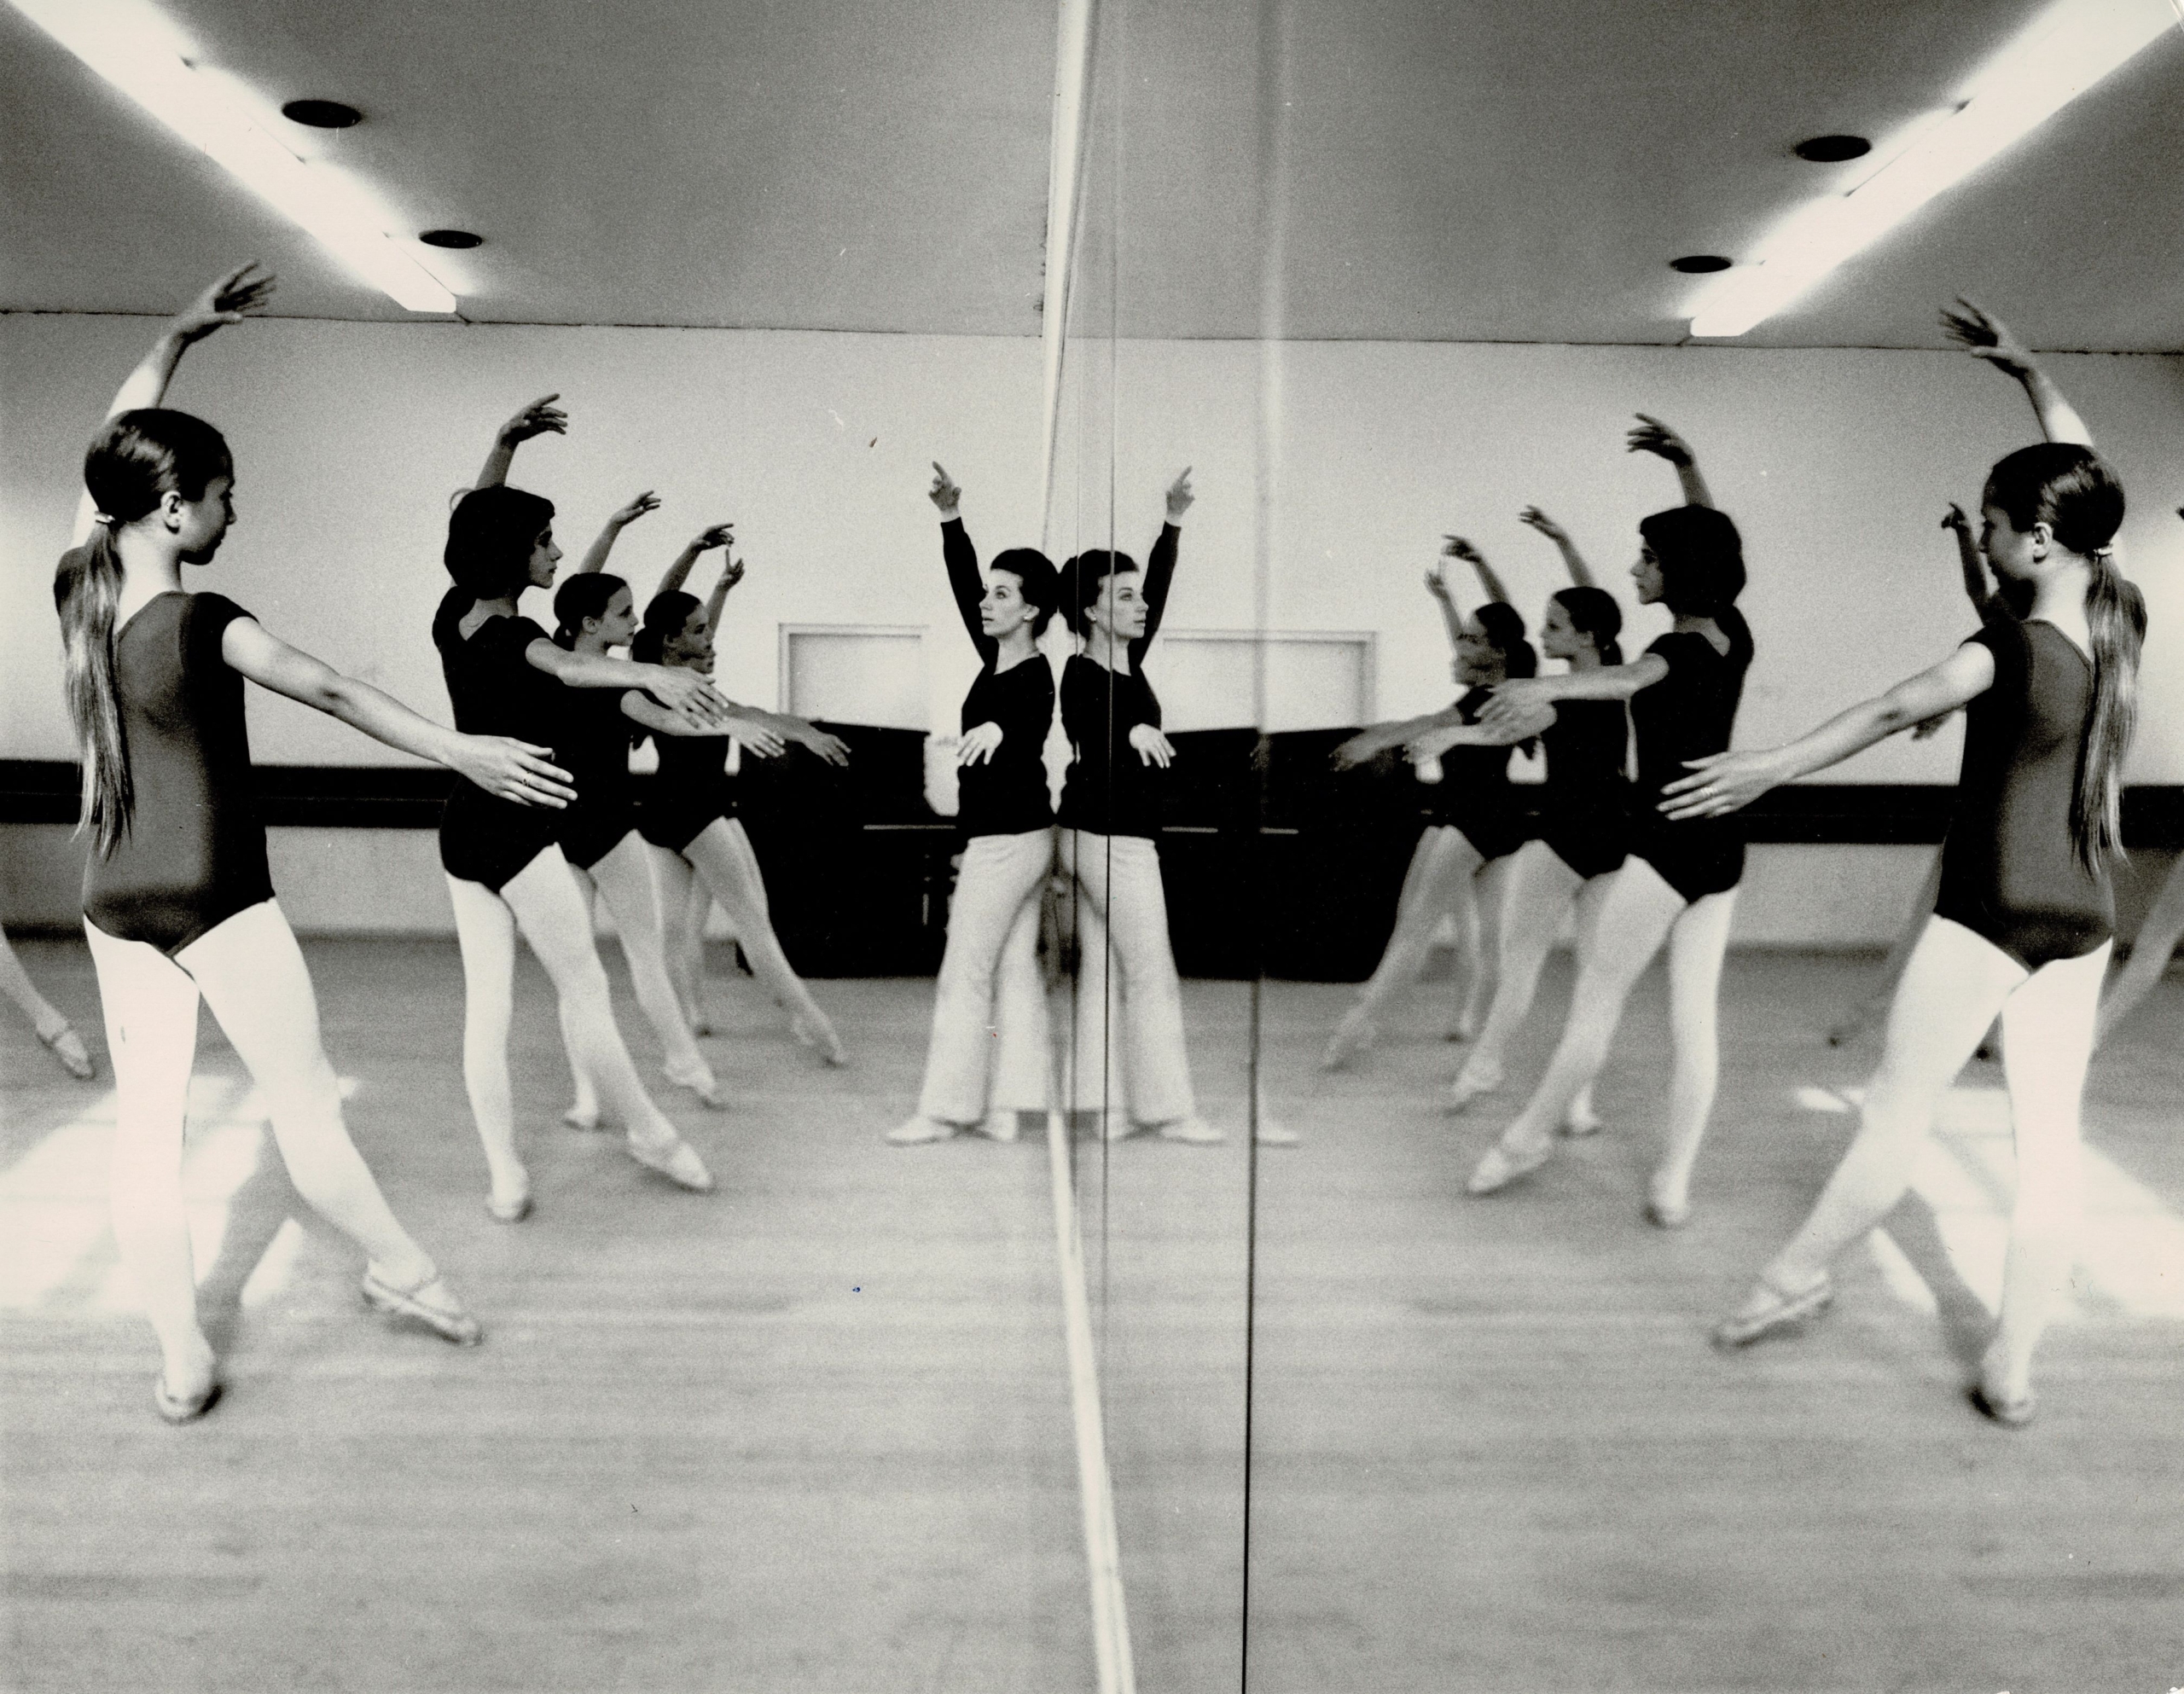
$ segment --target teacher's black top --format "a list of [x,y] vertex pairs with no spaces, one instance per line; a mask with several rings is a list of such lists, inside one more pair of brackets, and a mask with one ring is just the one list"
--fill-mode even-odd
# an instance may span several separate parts
[[[549,639],[537,624],[522,616],[492,616],[464,637],[460,624],[476,602],[473,595],[451,588],[439,606],[432,626],[456,726],[463,733],[510,737],[535,745],[553,746],[559,743],[567,692],[553,676],[532,666],[526,657],[532,643]],[[478,882],[496,892],[556,840],[561,815],[555,809],[525,805],[496,797],[458,776],[443,813],[439,838],[444,869],[457,879]]]
[[113,638],[114,687],[134,799],[131,821],[109,856],[93,851],[85,866],[81,896],[85,916],[107,936],[152,944],[170,957],[242,910],[272,898],[264,830],[254,809],[241,676],[224,662],[221,643],[229,624],[252,615],[225,596],[174,590],[155,596],[131,617]]
[[1073,655],[1064,668],[1060,695],[1062,722],[1074,754],[1066,780],[1057,821],[1066,828],[1108,834],[1156,838],[1161,823],[1168,771],[1141,758],[1127,737],[1139,722],[1159,728],[1162,721],[1159,700],[1143,672],[1143,658],[1159,627],[1176,563],[1180,530],[1172,523],[1165,525],[1149,556],[1141,586],[1147,610],[1145,635],[1128,644],[1130,672],[1118,675],[1084,654]]
[[983,665],[962,703],[958,728],[964,733],[988,721],[1000,725],[1003,740],[987,760],[960,768],[958,823],[966,837],[1024,833],[1048,827],[1054,821],[1043,751],[1052,722],[1056,698],[1053,671],[1041,653],[996,673],[997,643],[983,632],[979,612],[985,589],[974,547],[960,517],[942,524],[944,559],[953,597]]

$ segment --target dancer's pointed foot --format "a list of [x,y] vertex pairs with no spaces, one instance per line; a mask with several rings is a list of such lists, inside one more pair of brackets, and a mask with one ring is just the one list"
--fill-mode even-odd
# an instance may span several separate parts
[[1802,1289],[1786,1290],[1763,1272],[1742,1307],[1716,1327],[1712,1337],[1715,1346],[1724,1350],[1738,1349],[1771,1337],[1786,1335],[1798,1329],[1826,1310],[1834,1296],[1831,1279],[1825,1271]]
[[792,1019],[792,1033],[799,1044],[817,1048],[827,1064],[836,1068],[846,1065],[846,1054],[833,1024],[824,1014],[816,1009],[796,1014]]
[[996,1143],[1013,1143],[1018,1139],[1019,1132],[1019,1115],[1015,1109],[996,1108],[990,1111],[976,1126],[979,1134]]
[[[196,1420],[211,1409],[222,1395],[216,1355],[200,1339],[200,1349],[183,1360],[181,1369],[171,1368],[171,1361],[165,1365],[154,1381],[154,1397],[156,1409],[166,1422],[177,1424]],[[170,1380],[183,1385],[178,1389],[170,1387]]]
[[693,1065],[678,1066],[671,1063],[664,1067],[668,1080],[676,1086],[688,1090],[709,1109],[724,1110],[729,1102],[709,1065],[701,1058]]
[[601,1107],[595,1098],[580,1098],[562,1112],[561,1121],[571,1128],[587,1132],[596,1131],[601,1128]]
[[1571,1104],[1558,1128],[1560,1134],[1573,1138],[1581,1138],[1597,1134],[1603,1127],[1603,1121],[1594,1107],[1591,1091],[1588,1087]]
[[1671,1231],[1682,1229],[1690,1222],[1693,1209],[1687,1193],[1679,1197],[1657,1187],[1650,1191],[1642,1208],[1642,1214],[1648,1222],[1658,1228]]
[[1156,1132],[1161,1140],[1194,1145],[1213,1145],[1225,1140],[1224,1132],[1194,1115],[1159,1125]]
[[2033,1422],[2037,1412],[2037,1399],[2030,1385],[2029,1367],[2013,1372],[2000,1351],[1999,1340],[1983,1355],[1975,1380],[1966,1387],[1966,1396],[1976,1409],[1990,1420],[2008,1428],[2020,1429]]
[[79,1036],[72,1024],[64,1018],[50,1030],[42,1029],[38,1031],[39,1039],[55,1055],[57,1060],[73,1075],[80,1080],[90,1080],[96,1075],[96,1068]]
[[1301,1138],[1298,1132],[1262,1116],[1255,1128],[1254,1139],[1258,1145],[1265,1146],[1296,1146],[1301,1145]]
[[1354,1054],[1372,1046],[1376,1037],[1376,1029],[1366,1008],[1360,1004],[1345,1013],[1321,1054],[1321,1069],[1330,1071],[1342,1068]]
[[1512,1142],[1506,1137],[1489,1149],[1467,1181],[1467,1191],[1473,1196],[1486,1196],[1498,1192],[1541,1168],[1551,1158],[1554,1145],[1550,1138],[1533,1142],[1521,1140]]
[[513,1179],[506,1181],[497,1181],[491,1189],[486,1204],[488,1214],[498,1221],[512,1224],[522,1221],[530,1215],[532,1210],[532,1195],[527,1172],[519,1171]]
[[1444,1038],[1450,1042],[1468,1042],[1475,1040],[1483,1024],[1483,1018],[1475,1008],[1467,1006],[1457,1013]]
[[949,1140],[956,1135],[956,1126],[944,1121],[918,1115],[886,1133],[884,1139],[891,1144],[900,1146],[921,1145]]
[[1502,1086],[1504,1077],[1503,1069],[1499,1063],[1474,1053],[1464,1065],[1451,1088],[1446,1109],[1452,1113],[1461,1113],[1477,1099],[1495,1092]]
[[363,1297],[368,1304],[382,1312],[419,1322],[456,1345],[473,1346],[482,1338],[482,1329],[442,1276],[436,1270],[423,1281],[405,1288],[383,1279],[375,1268],[368,1266],[360,1288]]
[[695,1150],[671,1130],[665,1137],[641,1140],[633,1130],[625,1137],[624,1150],[637,1163],[668,1178],[677,1185],[692,1192],[705,1192],[712,1191],[714,1181]]
[[1885,1007],[1885,1001],[1878,1002],[1869,1000],[1859,1002],[1841,1017],[1827,1031],[1827,1041],[1830,1047],[1839,1047],[1850,1044],[1863,1034]]

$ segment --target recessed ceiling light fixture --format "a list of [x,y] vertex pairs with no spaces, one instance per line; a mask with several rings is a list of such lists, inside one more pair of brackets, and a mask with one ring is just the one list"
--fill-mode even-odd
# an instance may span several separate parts
[[474,249],[483,244],[483,238],[473,232],[450,228],[442,228],[424,231],[418,237],[419,241],[432,247],[450,250],[463,250]]
[[354,126],[362,120],[362,112],[345,103],[323,99],[305,98],[288,102],[281,107],[282,115],[291,121],[305,126],[326,130],[340,130]]
[[1683,274],[1699,275],[1722,272],[1732,268],[1733,261],[1724,256],[1711,254],[1690,254],[1670,260],[1670,268]]
[[147,0],[13,0],[15,7],[90,67],[320,242],[357,276],[414,312],[447,314],[455,311],[458,298],[388,235],[388,222],[368,190],[336,166],[300,159],[267,126],[278,121],[258,113],[256,102],[226,78],[195,65],[195,49],[171,20]]
[[1734,338],[1784,309],[1833,270],[2030,132],[2180,21],[2175,0],[2059,0],[1973,74],[1953,108],[1918,118],[1874,154],[1879,163],[1847,189],[1801,206],[1754,246],[1748,259],[1704,288],[1690,310],[1690,334],[1698,338]]
[[1792,150],[1799,159],[1814,163],[1838,163],[1863,157],[1871,151],[1871,143],[1863,137],[1850,135],[1831,134],[1810,137],[1796,144]]

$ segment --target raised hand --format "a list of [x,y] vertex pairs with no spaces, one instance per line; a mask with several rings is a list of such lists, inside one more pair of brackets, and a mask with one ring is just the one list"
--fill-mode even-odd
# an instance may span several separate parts
[[1141,722],[1133,726],[1128,735],[1130,745],[1136,750],[1143,764],[1167,769],[1175,757],[1175,748],[1160,729],[1148,723]]
[[1460,560],[1477,566],[1485,563],[1484,556],[1468,539],[1459,536],[1450,535],[1444,537],[1443,556]]
[[2030,351],[2001,320],[1971,300],[1960,297],[1954,308],[1945,308],[1939,316],[1943,333],[1963,351],[1991,363],[2013,376],[2022,378],[2031,371],[2035,363]]
[[560,396],[554,392],[529,403],[502,426],[496,439],[502,445],[511,448],[545,432],[566,433],[567,414],[553,404]]
[[660,508],[661,502],[653,491],[645,490],[611,514],[609,521],[619,526],[625,526]]
[[1165,508],[1169,523],[1178,523],[1193,503],[1195,497],[1189,483],[1191,467],[1186,467],[1165,491]]
[[1972,526],[1967,515],[1959,503],[1951,502],[1940,524],[1941,528],[1955,531],[1961,537],[1970,537],[1972,533]]
[[560,809],[578,796],[568,774],[553,763],[551,750],[499,736],[460,735],[449,755],[448,764],[477,786],[498,798],[524,804]]
[[1519,521],[1559,545],[1567,542],[1569,537],[1565,531],[1536,506],[1528,506],[1519,514]]
[[1694,463],[1695,454],[1686,441],[1672,428],[1654,416],[1638,413],[1636,424],[1627,432],[1628,451],[1651,453],[1681,468]]
[[690,552],[697,554],[707,550],[730,547],[734,540],[732,522],[710,525],[688,543]]
[[253,277],[259,263],[254,260],[213,281],[171,322],[170,333],[186,347],[224,328],[264,311],[274,289],[276,278],[270,273]]
[[1438,565],[1424,572],[1424,584],[1429,593],[1445,605],[1451,604],[1451,594],[1441,567]]
[[962,736],[956,761],[959,768],[990,761],[992,754],[1001,745],[1004,738],[1002,728],[996,722],[989,720],[976,726]]
[[936,477],[928,494],[944,520],[954,519],[959,514],[962,490],[937,461],[932,461]]

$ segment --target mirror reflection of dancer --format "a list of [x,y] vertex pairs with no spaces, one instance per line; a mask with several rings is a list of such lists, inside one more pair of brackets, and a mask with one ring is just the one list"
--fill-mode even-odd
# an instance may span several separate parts
[[1160,705],[1141,665],[1164,613],[1177,559],[1182,517],[1194,501],[1188,467],[1165,491],[1166,519],[1142,574],[1130,555],[1099,548],[1077,554],[1062,568],[1061,611],[1082,647],[1065,664],[1060,695],[1062,722],[1073,749],[1057,818],[1060,865],[1089,912],[1081,924],[1072,1053],[1077,1076],[1101,1076],[1111,1050],[1118,1059],[1126,1111],[1103,1098],[1108,1137],[1118,1140],[1135,1127],[1154,1128],[1165,1140],[1196,1144],[1218,1143],[1224,1135],[1198,1115],[1188,1064],[1179,979],[1173,956],[1156,838],[1174,747],[1162,731]]
[[961,490],[937,462],[930,496],[939,512],[944,564],[956,606],[981,660],[981,669],[961,705],[959,724],[959,824],[965,838],[938,976],[925,1078],[915,1115],[886,1134],[890,1142],[909,1145],[943,1140],[973,1125],[996,1141],[1016,1139],[1019,1111],[1047,1108],[1048,1016],[1037,950],[1043,896],[1054,856],[1053,815],[1043,755],[1056,705],[1053,673],[1037,644],[1058,605],[1061,583],[1053,563],[1035,548],[1011,548],[996,554],[984,576],[960,513]]
[[27,975],[3,931],[0,929],[0,988],[32,1024],[39,1041],[53,1053],[58,1061],[77,1078],[87,1080],[96,1075],[96,1067],[79,1036],[67,1018],[45,1000]]
[[[845,1064],[845,1053],[834,1025],[792,966],[773,930],[763,873],[740,817],[726,768],[729,739],[719,732],[710,736],[656,737],[659,766],[639,813],[639,828],[653,850],[670,960],[691,1025],[703,1033],[711,1029],[702,1011],[704,925],[712,902],[720,904],[758,984],[790,1015],[792,1032],[799,1044],[816,1047],[831,1066]],[[697,554],[685,550],[647,606],[643,625],[631,640],[632,658],[692,677],[712,670],[713,639],[727,595],[745,574],[741,562],[729,560],[709,599],[702,603],[682,589]],[[748,751],[770,756],[793,740],[832,764],[848,764],[846,745],[802,718],[731,703],[736,734]]]
[[1599,911],[1591,955],[1579,973],[1564,1035],[1531,1099],[1474,1169],[1467,1186],[1473,1195],[1491,1194],[1543,1164],[1553,1153],[1554,1128],[1604,1064],[1629,990],[1664,941],[1668,942],[1674,1062],[1665,1151],[1649,1182],[1645,1215],[1660,1227],[1679,1227],[1689,1219],[1689,1185],[1716,1088],[1718,984],[1745,851],[1742,828],[1730,820],[1669,820],[1654,809],[1665,786],[1685,773],[1687,762],[1726,750],[1753,650],[1749,628],[1734,604],[1746,580],[1740,535],[1732,519],[1714,508],[1690,446],[1664,424],[1642,415],[1629,437],[1629,450],[1655,454],[1676,467],[1687,503],[1641,519],[1640,558],[1632,572],[1641,603],[1666,605],[1675,625],[1635,662],[1503,684],[1485,712],[1489,723],[1565,700],[1628,700],[1640,773],[1626,858]]
[[[1393,746],[1412,744],[1423,776],[1438,767],[1440,778],[1426,788],[1429,821],[1401,894],[1394,928],[1380,961],[1321,1053],[1321,1069],[1335,1070],[1375,1039],[1375,1022],[1392,997],[1417,979],[1443,914],[1455,914],[1461,934],[1479,934],[1462,1027],[1473,1027],[1492,988],[1502,894],[1514,856],[1529,835],[1523,802],[1508,780],[1509,747],[1518,737],[1480,727],[1478,719],[1493,687],[1511,677],[1529,677],[1536,671],[1536,653],[1525,639],[1525,624],[1490,566],[1467,539],[1449,537],[1443,556],[1467,561],[1478,574],[1488,598],[1468,622],[1459,612],[1439,566],[1426,573],[1426,585],[1439,606],[1453,649],[1453,678],[1466,691],[1454,705],[1438,712],[1371,726],[1335,748],[1331,758],[1338,769],[1351,768]],[[1544,711],[1535,714],[1529,734],[1549,721]]]
[[[466,976],[463,1074],[491,1180],[487,1210],[498,1221],[520,1222],[532,1209],[529,1175],[517,1152],[507,1047],[513,1020],[515,939],[519,929],[553,982],[575,1066],[595,1082],[624,1126],[629,1157],[689,1191],[710,1191],[711,1173],[645,1090],[619,1031],[595,937],[592,912],[561,852],[560,816],[530,813],[468,781],[456,784],[444,810],[439,840]],[[728,707],[698,676],[563,648],[518,609],[524,591],[552,587],[561,553],[552,539],[552,502],[504,482],[520,442],[566,426],[550,395],[518,414],[501,430],[478,482],[451,512],[443,560],[455,583],[442,600],[431,629],[458,727],[553,741],[561,735],[567,689],[648,693],[699,728],[720,722]]]
[[[1554,707],[1554,721],[1540,733],[1548,765],[1538,838],[1526,844],[1513,860],[1498,914],[1499,958],[1492,1009],[1453,1087],[1449,1109],[1458,1111],[1502,1086],[1507,1045],[1529,1015],[1539,976],[1566,913],[1576,906],[1576,960],[1582,973],[1613,875],[1623,865],[1631,803],[1624,769],[1629,743],[1628,708],[1618,699],[1564,699]],[[1622,612],[1613,595],[1596,585],[1585,561],[1567,533],[1536,506],[1519,514],[1522,521],[1556,544],[1573,583],[1550,597],[1539,635],[1542,650],[1577,675],[1621,664]],[[1600,1128],[1589,1082],[1574,1098],[1562,1127],[1572,1134],[1588,1134]],[[1412,744],[1413,757],[1436,751],[1447,731],[1438,731]]]
[[[566,692],[555,753],[576,784],[577,798],[561,817],[559,842],[590,907],[595,887],[612,912],[637,1001],[665,1052],[665,1074],[711,1107],[724,1104],[713,1072],[700,1051],[671,980],[664,948],[662,910],[650,856],[639,831],[635,785],[628,766],[634,738],[646,733],[665,737],[706,734],[642,692],[575,688]],[[556,589],[555,641],[570,652],[601,658],[629,644],[637,626],[628,582],[603,570],[621,531],[659,505],[648,491],[612,514],[578,569]],[[578,1127],[595,1128],[600,1112],[595,1087],[574,1057],[579,1047],[565,1024],[564,1033],[576,1086],[575,1100],[564,1118]],[[732,525],[708,527],[687,545],[681,563],[685,572],[703,551],[731,545]],[[739,720],[737,733],[752,739],[768,734],[754,722]]]
[[1904,973],[1889,1015],[1884,1056],[1863,1100],[1861,1128],[1802,1227],[1761,1272],[1747,1301],[1715,1331],[1718,1345],[1737,1348],[1800,1326],[1832,1301],[1831,1260],[1874,1227],[1903,1195],[1939,1100],[1998,1012],[2002,1018],[2018,1171],[1997,1328],[1967,1392],[1978,1411],[2007,1426],[2032,1419],[2031,1357],[2056,1302],[2066,1296],[2074,1259],[2080,1189],[2079,1111],[2100,984],[2113,941],[2110,866],[2117,855],[2121,774],[2135,719],[2137,666],[2146,623],[2144,598],[2117,568],[2111,546],[2123,518],[2124,496],[2111,471],[2088,446],[2046,443],[2008,455],[1991,469],[1982,498],[1984,551],[1999,578],[2030,584],[2034,599],[2027,619],[1990,622],[1944,660],[1783,747],[1692,760],[1693,773],[1666,789],[1670,815],[1712,819],[1939,713],[1967,710],[1956,815],[1945,844],[1940,899]]
[[392,746],[446,765],[516,806],[556,806],[570,791],[541,745],[453,733],[277,639],[232,600],[183,588],[181,566],[209,565],[233,522],[233,463],[220,432],[193,415],[160,408],[176,366],[189,345],[263,309],[273,284],[247,265],[216,283],[172,322],[119,392],[84,460],[85,500],[54,585],[63,635],[68,699],[84,769],[84,827],[95,836],[83,883],[85,932],[99,981],[118,1096],[111,1196],[116,1241],[161,1349],[154,1406],[172,1424],[200,1418],[221,1395],[217,1357],[198,1320],[192,1246],[180,1176],[200,1001],[208,1005],[264,1096],[283,1162],[299,1193],[368,1255],[361,1293],[373,1307],[421,1322],[456,1344],[474,1344],[481,1331],[426,1252],[397,1221],[345,1128],[337,1079],[322,1047],[317,1002],[306,965],[270,886],[264,829],[253,810],[243,681],[298,700]]

